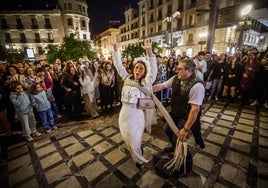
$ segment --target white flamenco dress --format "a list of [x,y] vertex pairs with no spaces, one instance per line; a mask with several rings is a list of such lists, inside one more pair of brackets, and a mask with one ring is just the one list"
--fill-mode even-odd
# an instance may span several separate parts
[[[119,114],[119,129],[124,141],[125,142],[134,161],[139,164],[147,163],[149,161],[143,157],[141,149],[142,139],[145,127],[145,115],[143,110],[136,108],[138,98],[143,98],[147,96],[143,93],[136,87],[130,86],[125,84],[122,89],[121,102],[122,100],[122,107]],[[155,80],[157,72],[156,59],[155,57],[149,57],[149,61],[145,58],[138,58],[134,60],[134,63],[138,61],[143,61],[146,65],[147,72],[146,77],[142,81],[142,85],[151,90],[152,85]],[[114,64],[119,74],[125,82],[127,79],[131,79],[129,74],[122,65],[121,58],[118,52],[114,52]]]

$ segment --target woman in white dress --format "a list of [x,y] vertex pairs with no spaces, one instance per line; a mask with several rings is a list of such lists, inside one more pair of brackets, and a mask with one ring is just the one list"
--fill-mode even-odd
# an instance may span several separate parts
[[98,74],[97,76],[97,73],[94,77],[91,71],[88,67],[87,65],[82,65],[81,68],[82,71],[80,77],[79,76],[79,81],[82,87],[80,87],[81,95],[83,99],[85,108],[88,115],[89,114],[92,118],[96,118],[99,117],[98,108],[97,110],[97,105],[95,97],[95,85]]
[[149,161],[142,156],[142,150],[141,146],[143,133],[145,128],[145,119],[144,110],[137,109],[138,98],[149,98],[144,93],[140,91],[137,87],[126,84],[128,82],[134,81],[145,87],[150,90],[154,81],[156,77],[157,71],[156,59],[152,51],[152,46],[151,41],[145,39],[143,47],[145,50],[148,57],[142,57],[134,59],[133,63],[133,67],[132,74],[129,74],[123,66],[121,61],[121,57],[119,53],[119,48],[117,42],[114,46],[114,64],[120,76],[121,76],[125,83],[122,89],[121,99],[122,103],[122,107],[119,114],[119,124],[120,132],[124,140],[137,167],[141,169],[142,164]]

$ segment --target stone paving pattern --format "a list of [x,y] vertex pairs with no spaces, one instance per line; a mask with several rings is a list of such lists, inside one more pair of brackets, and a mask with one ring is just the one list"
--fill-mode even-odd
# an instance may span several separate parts
[[[230,187],[268,187],[268,111],[263,108],[250,106],[242,108],[237,104],[231,104],[219,102],[206,102],[203,107],[202,124],[202,133],[205,140],[206,148],[202,150],[194,148],[193,136],[189,137],[188,144],[193,156],[193,171],[186,176],[182,174],[178,179],[162,177],[155,172],[154,165],[158,158],[166,154],[163,151],[169,144],[163,132],[163,122],[153,126],[152,134],[144,134],[143,143],[145,157],[151,161],[140,171],[136,168],[121,137],[117,123],[118,112],[110,118],[101,117],[95,120],[88,120],[80,122],[75,122],[76,125],[87,128],[76,131],[72,128],[71,123],[61,125],[55,133],[44,135],[39,139],[32,142],[23,141],[13,145],[7,146],[1,144],[1,154],[8,158],[3,169],[7,171],[3,173],[6,178],[2,184],[6,187],[45,187],[69,188],[88,187],[151,187],[155,188],[162,187],[213,187],[217,188]],[[159,117],[158,122],[163,120]],[[103,125],[99,124],[101,120]]]

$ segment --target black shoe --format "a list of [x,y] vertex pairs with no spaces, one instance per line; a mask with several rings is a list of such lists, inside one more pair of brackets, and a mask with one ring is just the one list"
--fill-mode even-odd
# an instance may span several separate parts
[[142,170],[142,166],[144,165],[137,163],[136,162],[136,167],[141,171]]
[[200,144],[200,149],[204,149],[205,147],[204,143],[202,144]]
[[171,146],[164,148],[164,151],[168,153],[173,152],[175,151],[175,147]]

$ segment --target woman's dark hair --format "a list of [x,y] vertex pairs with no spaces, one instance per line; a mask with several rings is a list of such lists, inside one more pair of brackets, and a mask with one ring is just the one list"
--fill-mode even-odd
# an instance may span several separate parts
[[35,73],[36,71],[36,75],[37,74],[41,72],[46,72],[45,68],[43,67],[39,67],[41,68],[36,68]]
[[29,93],[32,94],[37,94],[36,88],[38,84],[39,85],[41,86],[41,84],[39,83],[34,83],[30,86],[29,91]]
[[11,83],[10,87],[10,91],[11,91],[15,92],[16,90],[17,85],[18,86],[22,86],[25,91],[25,86],[24,88],[23,84],[19,83],[21,82],[15,81]]
[[[167,66],[173,68],[175,65],[176,67],[176,60],[172,57],[170,57],[167,62]],[[171,66],[170,63],[171,58],[173,60],[173,64]]]
[[143,64],[145,68],[145,73],[140,80],[141,81],[144,77],[145,79],[145,77],[147,73],[147,69],[146,64],[142,61],[137,61],[132,67],[132,71],[131,72],[134,77],[134,72],[135,66],[139,63]]
[[10,74],[9,68],[14,68],[18,74],[19,72],[19,71],[17,67],[13,65],[10,65],[6,67],[6,69],[7,75],[11,75]]

